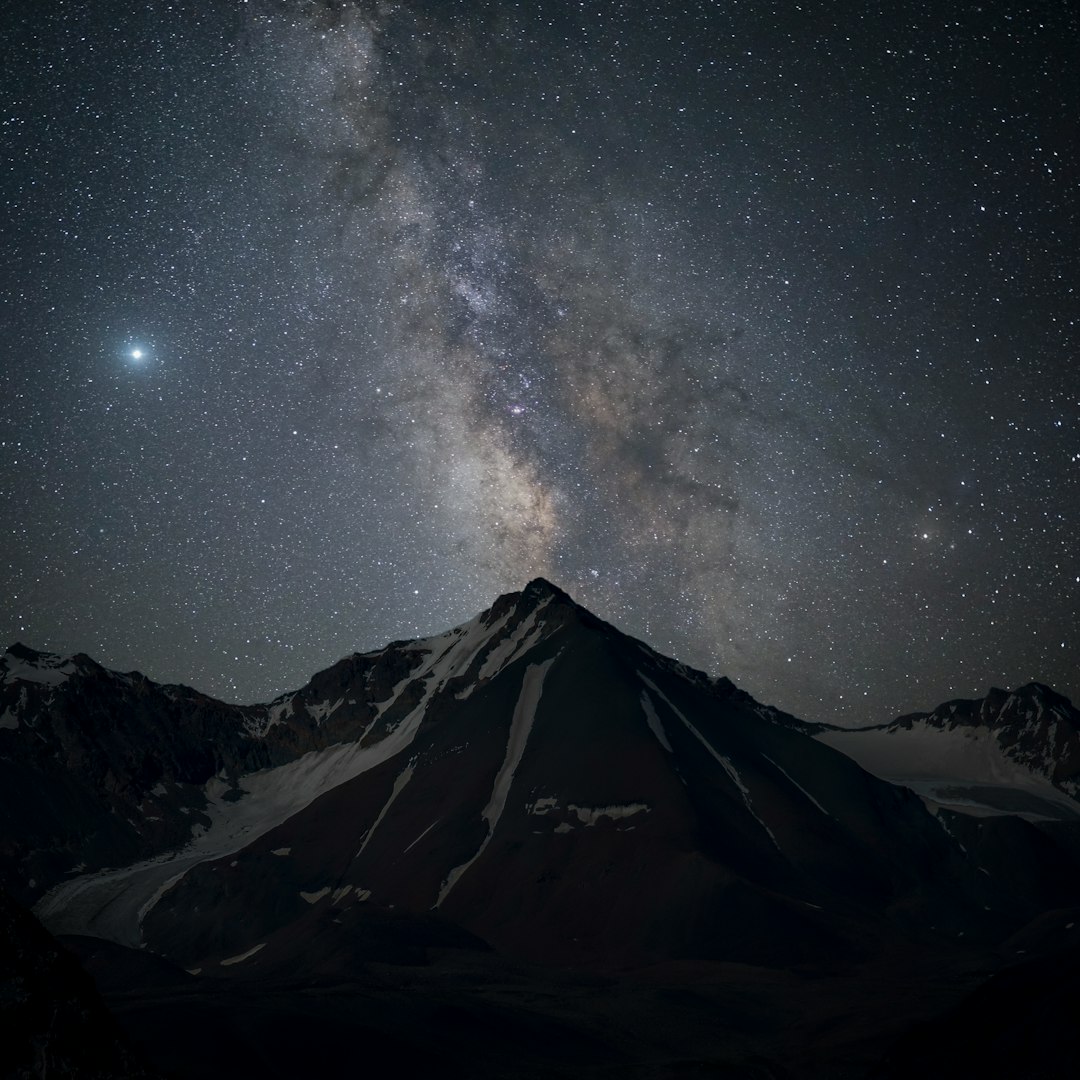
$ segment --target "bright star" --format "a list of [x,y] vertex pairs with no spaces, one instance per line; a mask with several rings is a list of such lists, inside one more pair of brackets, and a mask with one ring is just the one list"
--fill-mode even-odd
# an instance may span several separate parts
[[142,350],[138,348],[135,348],[131,350],[130,356],[135,360],[140,360],[144,355]]

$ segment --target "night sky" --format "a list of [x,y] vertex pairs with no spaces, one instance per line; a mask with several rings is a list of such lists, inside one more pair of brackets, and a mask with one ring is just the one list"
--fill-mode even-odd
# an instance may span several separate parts
[[0,642],[73,652],[233,700],[265,700],[351,652],[446,629],[541,574],[626,632],[804,718],[868,722],[1035,679],[1080,698],[1080,260],[1076,14],[1064,3],[641,3],[33,2],[0,6],[2,379],[0,403]]

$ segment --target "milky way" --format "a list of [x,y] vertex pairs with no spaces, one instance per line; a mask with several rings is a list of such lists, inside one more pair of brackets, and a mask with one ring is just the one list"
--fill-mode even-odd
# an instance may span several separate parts
[[348,652],[447,628],[539,574],[653,646],[809,719],[872,720],[1034,678],[1078,694],[1080,378],[1077,374],[1077,23],[1065,5],[753,5],[294,3],[111,3],[14,4],[3,49],[4,381],[0,421],[2,635],[240,700],[266,699]]

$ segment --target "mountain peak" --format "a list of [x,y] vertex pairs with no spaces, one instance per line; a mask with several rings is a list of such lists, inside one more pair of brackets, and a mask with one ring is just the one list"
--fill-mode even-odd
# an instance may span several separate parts
[[574,603],[570,596],[551,582],[542,577],[536,577],[527,584],[521,594],[522,599],[528,599],[543,600],[552,598]]
[[57,683],[76,673],[77,667],[74,658],[53,653],[35,650],[18,642],[8,648],[0,661],[0,679],[6,684],[17,681],[47,683]]
[[22,661],[30,662],[34,662],[44,655],[48,655],[33,649],[20,642],[15,642],[6,649],[6,654]]
[[551,601],[569,606],[574,608],[578,607],[571,597],[545,578],[537,577],[528,582],[520,592],[513,592],[500,595],[486,614],[487,619],[494,621],[514,609],[524,612],[530,612]]
[[1024,721],[1028,718],[1021,710],[1025,707],[1033,707],[1040,711],[1056,707],[1072,708],[1071,701],[1051,687],[1036,680],[1008,690],[992,686],[984,699],[971,701],[965,699],[946,703],[935,710],[935,715],[946,711],[955,712],[958,708],[972,712],[972,721],[991,726],[1004,720]]
[[1068,698],[1058,692],[1053,688],[1043,683],[1033,681],[1013,689],[1012,693],[1018,696],[1030,697],[1054,703],[1062,703],[1071,704]]
[[20,681],[56,683],[72,675],[107,674],[112,677],[119,673],[106,669],[86,653],[75,653],[67,655],[32,648],[20,642],[16,642],[7,648],[0,660],[0,672],[4,672],[4,682]]

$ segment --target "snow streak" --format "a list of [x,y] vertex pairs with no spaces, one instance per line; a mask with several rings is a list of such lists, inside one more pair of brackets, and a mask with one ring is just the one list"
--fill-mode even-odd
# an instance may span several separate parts
[[[649,727],[662,746],[667,752],[672,753],[672,747],[668,740],[661,721],[647,692],[643,690],[641,694],[641,703]],[[639,673],[639,677],[646,681],[645,677]]]
[[496,776],[491,796],[481,815],[488,825],[487,833],[479,848],[469,860],[452,869],[443,883],[434,907],[440,907],[461,877],[482,854],[488,845],[503,811],[513,778],[523,753],[534,722],[544,680],[548,671],[559,655],[538,664],[529,664],[523,677],[522,688],[514,712],[504,760]]
[[390,795],[371,826],[366,833],[359,849],[354,857],[359,857],[363,852],[370,841],[376,830],[401,792],[412,778],[414,771],[412,762],[396,777]]
[[791,776],[784,768],[771,758],[766,755],[761,755],[773,766],[823,814],[831,817],[828,811],[804,788],[796,781]]
[[730,760],[717,752],[701,733],[663,693],[652,681],[639,672],[639,678],[664,702],[721,766],[739,792],[747,810],[767,834],[775,847],[780,851],[780,847],[773,832],[753,808],[749,790]]

